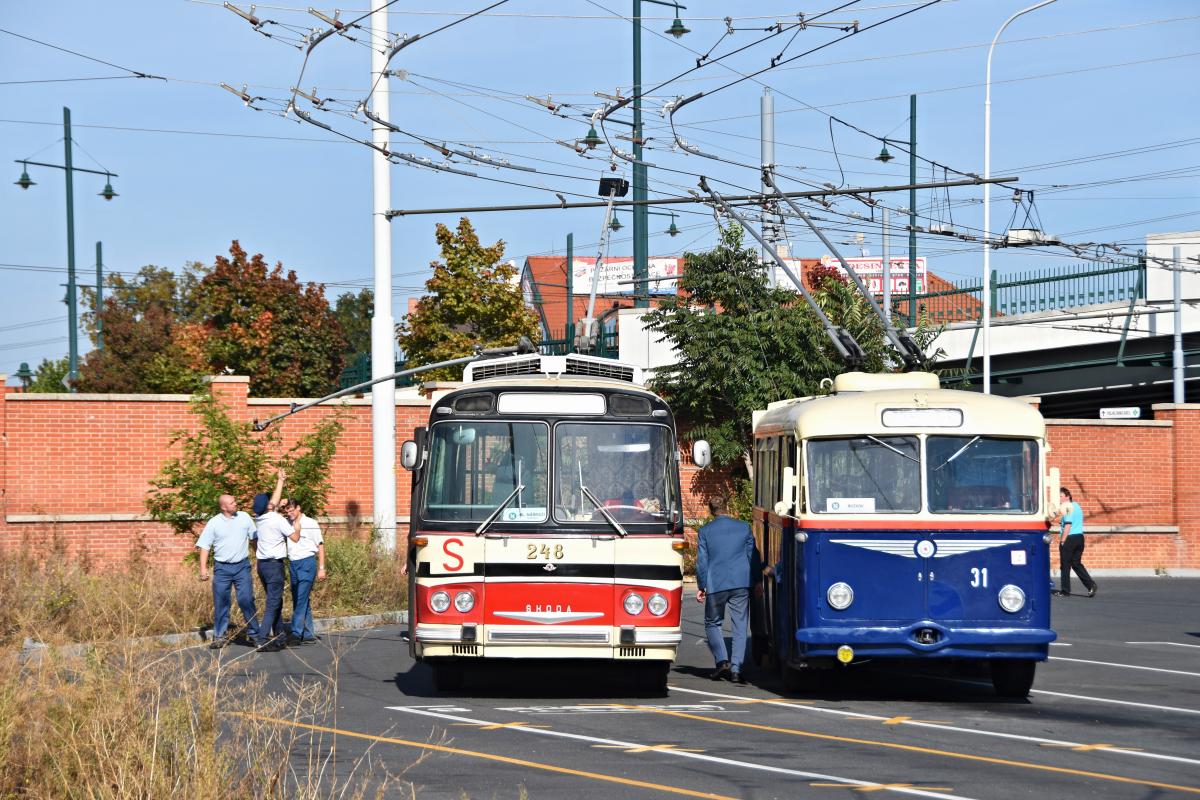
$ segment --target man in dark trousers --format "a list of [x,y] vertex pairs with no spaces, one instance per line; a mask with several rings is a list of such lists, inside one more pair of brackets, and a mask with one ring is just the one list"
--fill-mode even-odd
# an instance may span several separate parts
[[[760,562],[749,524],[726,515],[726,500],[722,497],[715,497],[708,502],[714,519],[699,529],[696,570],[697,586],[696,600],[705,603],[705,627],[708,645],[717,665],[710,677],[716,681],[726,677],[738,684],[746,684],[742,669],[747,637],[750,587],[754,585],[761,572]],[[732,632],[732,653],[727,653],[722,627],[727,606],[730,613]]]

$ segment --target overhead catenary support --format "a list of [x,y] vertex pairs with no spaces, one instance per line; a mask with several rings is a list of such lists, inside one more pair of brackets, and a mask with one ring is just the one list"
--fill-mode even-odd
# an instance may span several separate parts
[[[980,185],[984,183],[1013,183],[1019,181],[1019,177],[1009,176],[985,180],[978,177],[971,177],[960,180],[838,189],[827,189],[787,192],[782,195],[793,198],[804,198],[851,195],[879,194],[898,191]],[[600,208],[609,206],[608,200],[570,203],[559,202],[551,203],[418,209],[394,209],[387,212],[387,217],[445,214],[456,214],[589,208]],[[651,198],[645,201],[619,200],[613,203],[613,207],[630,207],[638,205],[651,205],[708,204],[710,200],[700,197],[667,197],[663,198]],[[746,194],[725,197],[727,203],[749,203],[760,204],[763,200],[763,194]]]
[[394,372],[395,328],[392,310],[392,247],[389,209],[391,205],[390,163],[386,154],[390,134],[386,123],[390,116],[388,79],[386,73],[389,54],[380,50],[378,42],[390,41],[385,4],[371,13],[371,31],[374,43],[371,49],[371,108],[374,116],[385,124],[372,124],[371,137],[376,149],[372,149],[373,203],[374,301],[371,321],[373,514],[378,546],[385,552],[394,552],[396,545],[396,474],[395,387]]
[[799,206],[790,198],[782,196],[770,169],[763,169],[763,182],[790,207],[792,211],[804,221],[836,258],[883,325],[885,334],[908,368],[917,368],[923,365],[926,360],[920,348],[906,331],[901,332],[893,324],[889,314],[882,310],[873,295],[863,283],[860,277],[825,234]]
[[911,94],[910,99],[909,175],[909,235],[908,244],[909,266],[908,319],[910,327],[915,327],[918,323],[916,303],[917,281],[917,247],[916,234],[917,220],[916,189],[917,159],[916,153],[917,143],[917,111],[916,94]]
[[833,345],[846,365],[852,369],[860,367],[865,360],[865,354],[861,347],[850,332],[833,324],[786,262],[774,249],[770,248],[765,238],[720,195],[708,186],[706,178],[702,176],[700,180],[700,189],[706,193],[728,214],[756,239],[763,248],[769,252],[776,263],[797,289],[815,313]]

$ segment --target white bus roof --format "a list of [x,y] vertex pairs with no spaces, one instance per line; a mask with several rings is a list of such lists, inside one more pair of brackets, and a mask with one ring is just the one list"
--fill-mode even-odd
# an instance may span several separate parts
[[949,435],[985,435],[1044,438],[1045,422],[1038,410],[1022,400],[970,392],[937,388],[937,377],[929,373],[870,375],[863,373],[848,373],[835,380],[836,394],[772,403],[767,410],[754,412],[755,435],[794,435],[800,438],[875,435],[897,435],[927,432]]

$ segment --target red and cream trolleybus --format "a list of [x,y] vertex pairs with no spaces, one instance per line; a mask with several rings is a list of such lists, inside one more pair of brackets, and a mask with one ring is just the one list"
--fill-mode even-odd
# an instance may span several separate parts
[[408,553],[410,581],[410,646],[413,657],[431,665],[438,689],[461,684],[465,667],[495,659],[598,659],[638,663],[634,671],[643,689],[662,690],[679,643],[684,540],[675,423],[665,402],[643,387],[640,368],[586,355],[550,356],[531,354],[477,361],[466,366],[463,386],[433,400],[429,424],[402,447],[402,464],[412,472],[411,522]]

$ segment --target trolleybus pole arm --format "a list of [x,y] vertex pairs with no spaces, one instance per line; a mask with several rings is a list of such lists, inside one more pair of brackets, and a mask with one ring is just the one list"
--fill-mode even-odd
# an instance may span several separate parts
[[861,366],[865,359],[865,353],[849,331],[841,327],[835,326],[816,302],[802,282],[768,242],[742,216],[737,213],[721,195],[709,187],[705,177],[701,176],[699,186],[706,193],[759,242],[764,251],[768,252],[776,263],[795,286],[818,317],[825,331],[844,362],[852,369]]
[[255,420],[252,427],[256,431],[263,431],[271,424],[299,412],[341,397],[357,393],[376,384],[432,370],[465,364],[481,359],[524,352],[527,347],[532,349],[532,345],[526,340],[520,344],[512,347],[478,349],[475,355],[448,360],[404,370],[343,389],[307,403],[299,404],[293,403],[288,411],[262,421]]
[[895,348],[908,368],[913,369],[922,367],[926,361],[924,353],[907,332],[899,332],[891,320],[889,312],[881,308],[872,294],[866,287],[859,276],[824,233],[812,220],[808,214],[802,209],[776,185],[771,169],[767,166],[763,171],[763,182],[771,188],[808,226],[829,249],[882,322],[886,336]]

